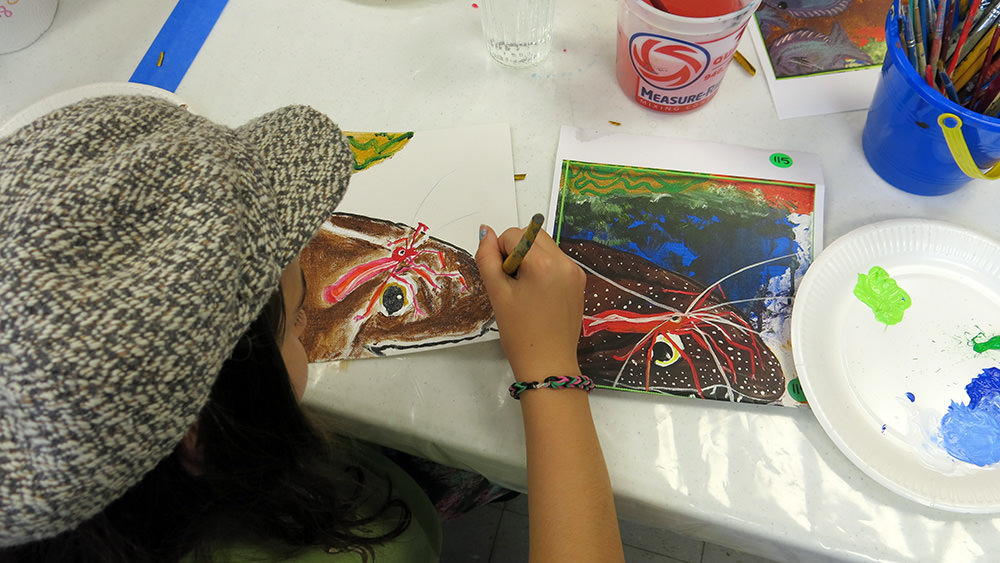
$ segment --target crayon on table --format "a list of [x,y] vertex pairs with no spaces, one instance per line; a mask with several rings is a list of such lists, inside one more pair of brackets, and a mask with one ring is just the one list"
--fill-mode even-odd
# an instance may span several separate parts
[[756,75],[756,69],[738,50],[734,52],[734,58],[744,69],[751,77]]
[[507,256],[502,265],[502,269],[506,274],[511,275],[515,274],[529,249],[532,245],[544,221],[543,215],[537,212],[532,218],[531,223],[527,226],[521,238],[511,253]]

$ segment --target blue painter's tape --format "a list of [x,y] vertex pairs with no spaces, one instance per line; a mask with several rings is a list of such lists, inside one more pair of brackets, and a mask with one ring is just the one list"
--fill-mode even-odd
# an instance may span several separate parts
[[177,88],[212,29],[228,0],[179,0],[173,10],[128,81],[150,85],[173,92]]

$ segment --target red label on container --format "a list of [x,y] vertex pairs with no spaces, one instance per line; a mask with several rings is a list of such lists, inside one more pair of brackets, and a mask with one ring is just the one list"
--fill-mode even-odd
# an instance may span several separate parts
[[699,45],[667,37],[645,33],[638,33],[631,37],[629,43],[629,53],[634,69],[644,82],[655,88],[663,90],[674,90],[684,88],[701,78],[712,58],[707,50]]

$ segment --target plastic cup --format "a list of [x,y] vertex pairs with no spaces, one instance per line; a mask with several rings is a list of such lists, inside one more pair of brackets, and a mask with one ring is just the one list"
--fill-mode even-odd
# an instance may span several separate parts
[[513,67],[527,67],[538,63],[548,55],[551,47],[551,31],[554,12],[554,0],[479,0],[483,31],[488,53],[498,63]]
[[[919,76],[903,51],[893,6],[888,13],[885,32],[887,51],[880,76],[862,135],[862,147],[869,164],[878,175],[894,187],[914,194],[930,196],[951,193],[973,179],[959,167],[942,128],[952,126],[948,124],[956,115],[961,121],[961,134],[972,158],[979,167],[988,167],[1000,161],[1000,121],[971,111],[953,102],[933,89]],[[941,115],[947,116],[939,123]]]
[[48,29],[52,22],[58,5],[58,0],[1,0],[0,5],[0,54],[14,52],[30,45]]
[[705,104],[715,95],[734,54],[747,23],[761,0],[734,0],[733,4],[742,7],[724,15],[705,17],[688,17],[664,12],[640,0],[620,0],[618,7],[617,78],[620,86],[626,95],[640,105],[656,111],[669,113],[689,111]]

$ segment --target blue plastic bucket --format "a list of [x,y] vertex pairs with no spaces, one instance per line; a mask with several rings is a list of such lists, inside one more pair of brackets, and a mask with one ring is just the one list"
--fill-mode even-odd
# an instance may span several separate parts
[[[987,117],[959,106],[929,86],[918,74],[904,52],[895,15],[895,2],[887,15],[885,32],[887,52],[862,136],[863,150],[870,165],[879,176],[895,187],[919,195],[943,195],[954,191],[975,177],[985,177],[978,168],[990,167],[1000,160],[1000,120]],[[967,144],[964,170],[958,163]],[[944,133],[951,128],[951,147]]]

